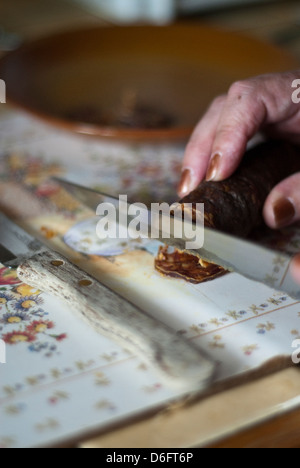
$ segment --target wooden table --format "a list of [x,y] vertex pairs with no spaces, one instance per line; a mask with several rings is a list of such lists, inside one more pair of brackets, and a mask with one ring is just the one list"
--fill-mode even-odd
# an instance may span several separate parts
[[172,448],[193,447],[226,448],[294,448],[300,447],[300,369],[294,367],[220,393],[197,403],[180,407],[176,405],[143,420],[83,442],[81,446],[85,448],[99,447],[106,448]]

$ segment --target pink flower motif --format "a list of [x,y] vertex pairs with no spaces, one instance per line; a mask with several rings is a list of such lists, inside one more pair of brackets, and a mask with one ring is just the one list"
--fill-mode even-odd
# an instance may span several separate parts
[[0,269],[0,285],[12,285],[21,284],[21,282],[17,275],[17,271],[13,269],[7,268],[4,268]]

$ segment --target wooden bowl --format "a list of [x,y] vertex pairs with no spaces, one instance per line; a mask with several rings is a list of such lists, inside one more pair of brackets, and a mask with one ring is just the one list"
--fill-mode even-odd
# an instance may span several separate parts
[[[194,126],[212,99],[217,95],[226,92],[232,81],[263,73],[284,71],[299,67],[299,62],[287,53],[269,44],[238,34],[199,25],[177,24],[167,26],[96,27],[65,32],[33,41],[6,55],[0,61],[0,76],[6,83],[8,101],[54,125],[79,133],[121,140],[146,140],[155,141],[188,139]],[[156,128],[128,127],[107,120],[107,116],[119,109],[126,94],[136,96],[136,101],[172,118],[169,126],[160,125]],[[94,123],[88,114],[95,112],[106,117]]]

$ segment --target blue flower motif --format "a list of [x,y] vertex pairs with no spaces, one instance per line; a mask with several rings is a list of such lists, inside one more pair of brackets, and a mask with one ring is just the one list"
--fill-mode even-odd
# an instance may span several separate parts
[[11,324],[15,323],[19,323],[21,322],[30,320],[30,316],[24,312],[17,312],[15,313],[6,313],[0,320],[1,323]]
[[14,300],[14,297],[11,295],[7,293],[1,292],[0,293],[0,307],[2,304],[6,304],[11,301]]
[[48,348],[48,343],[44,342],[37,342],[32,344],[28,347],[29,351],[34,352],[39,352],[43,350]]
[[40,305],[43,304],[43,300],[41,297],[35,296],[26,296],[28,297],[24,297],[17,301],[14,305],[15,310],[20,311],[27,311],[32,308]]
[[49,315],[49,313],[40,308],[39,309],[31,313],[32,316],[43,317],[47,315]]

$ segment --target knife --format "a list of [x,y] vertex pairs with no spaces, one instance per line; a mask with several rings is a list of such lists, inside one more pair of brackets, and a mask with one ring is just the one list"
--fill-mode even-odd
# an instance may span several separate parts
[[[202,247],[198,249],[191,248],[187,248],[187,243],[189,239],[183,235],[179,237],[175,237],[176,225],[182,223],[182,220],[178,218],[173,218],[173,225],[168,232],[164,232],[162,226],[165,224],[161,222],[160,226],[159,239],[169,245],[198,256],[207,261],[217,264],[230,271],[238,273],[247,278],[266,285],[273,289],[287,294],[296,300],[300,300],[300,286],[296,284],[290,272],[290,265],[292,256],[280,251],[276,251],[250,241],[233,236],[202,226],[193,225],[194,233],[198,230],[204,232],[204,242]],[[107,203],[112,204],[118,211],[120,208],[120,199],[83,186],[58,178],[54,178],[54,180],[74,197],[84,205],[92,210],[96,213],[98,206],[102,203]],[[144,232],[151,232],[151,221],[153,218],[149,210],[144,210]],[[129,204],[125,207],[128,211]],[[199,239],[201,236],[201,232],[199,232]],[[163,213],[160,218],[164,218]]]
[[192,343],[177,334],[166,325],[150,316],[130,302],[96,280],[61,255],[50,249],[34,238],[9,219],[5,215],[0,213],[0,260],[6,267],[17,268],[18,277],[21,281],[35,288],[54,295],[67,302],[71,309],[77,312],[81,318],[85,319],[96,331],[113,339],[126,349],[130,350],[148,363],[159,375],[166,385],[184,393],[197,393],[207,387],[213,378],[217,364]]

